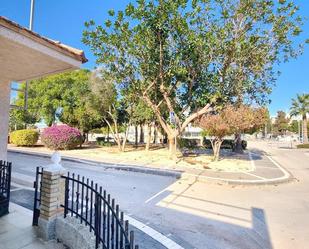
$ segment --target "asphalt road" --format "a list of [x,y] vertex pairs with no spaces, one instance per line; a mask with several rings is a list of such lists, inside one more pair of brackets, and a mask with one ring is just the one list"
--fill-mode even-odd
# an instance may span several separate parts
[[[123,210],[128,214],[140,221],[155,229],[176,242],[184,248],[215,249],[300,249],[309,248],[309,238],[308,234],[309,220],[309,151],[284,149],[265,143],[257,143],[254,147],[267,152],[298,179],[293,182],[275,186],[231,186],[201,183],[190,179],[177,180],[170,177],[151,175],[140,173],[120,171],[110,169],[106,170],[97,166],[68,162],[63,162],[63,166],[70,171],[86,176],[102,185],[118,202]],[[9,153],[9,160],[13,162],[13,175],[34,177],[35,166],[45,166],[49,163],[48,159],[32,156],[27,156],[13,153]]]

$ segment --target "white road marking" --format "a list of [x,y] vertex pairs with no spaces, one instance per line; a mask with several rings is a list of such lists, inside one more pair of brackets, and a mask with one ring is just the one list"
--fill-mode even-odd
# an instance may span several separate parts
[[256,168],[255,165],[254,161],[252,157],[252,155],[250,151],[248,151],[248,155],[251,163],[252,169],[253,170]]
[[161,194],[166,191],[169,187],[168,187],[166,188],[165,188],[161,191],[157,193],[145,201],[145,203],[148,203],[149,202]]
[[[128,220],[130,225],[134,226],[135,227],[152,238],[157,241],[161,244],[168,249],[184,249],[184,248],[169,238],[172,235],[170,233],[166,236],[147,225],[137,220],[126,214],[124,214],[124,220]],[[77,213],[86,212],[86,206],[87,208],[88,209],[90,208],[90,204],[88,202],[88,207],[85,205],[83,209],[81,208],[78,209]],[[103,207],[101,207],[101,211],[104,211]],[[146,223],[149,224],[149,222]]]
[[255,177],[263,180],[267,180],[268,179],[257,175],[246,172],[242,172],[242,173]]
[[267,158],[274,164],[284,173],[284,177],[286,178],[290,176],[290,175],[285,169],[280,166],[280,164],[279,164],[270,157],[271,156],[266,155]]
[[132,225],[140,230],[160,243],[168,249],[184,249],[184,248],[172,240],[161,233],[148,226],[141,222],[129,216],[125,215],[124,214],[124,218],[129,221],[129,224]]

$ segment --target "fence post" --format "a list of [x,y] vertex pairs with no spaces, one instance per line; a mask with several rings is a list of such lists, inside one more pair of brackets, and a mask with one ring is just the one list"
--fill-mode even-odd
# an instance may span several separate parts
[[95,196],[95,212],[94,216],[95,222],[94,227],[95,225],[95,248],[97,249],[99,246],[100,239],[99,238],[100,234],[99,233],[99,225],[100,227],[99,219],[98,219],[100,214],[98,213],[100,213],[99,202],[100,201],[98,193],[96,191]]
[[43,170],[41,182],[42,184],[41,192],[41,196],[40,215],[38,223],[38,235],[45,240],[50,240],[55,238],[55,223],[57,216],[63,214],[63,208],[59,205],[63,204],[64,198],[65,181],[61,177],[65,172],[65,171],[60,164],[61,159],[60,154],[53,153],[52,160],[53,164],[48,165],[47,168]]

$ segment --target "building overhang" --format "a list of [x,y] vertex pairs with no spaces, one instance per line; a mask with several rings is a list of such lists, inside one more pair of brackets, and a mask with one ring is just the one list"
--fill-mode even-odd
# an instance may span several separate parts
[[0,16],[0,83],[6,83],[14,81],[19,82],[38,78],[52,74],[73,70],[79,68],[81,64],[87,62],[83,51],[70,47],[59,42],[48,39],[21,26],[5,18]]

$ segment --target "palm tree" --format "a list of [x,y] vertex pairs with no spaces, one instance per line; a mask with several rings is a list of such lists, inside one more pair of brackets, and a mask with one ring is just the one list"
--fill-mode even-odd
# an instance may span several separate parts
[[307,115],[309,112],[309,94],[304,94],[300,95],[298,94],[296,99],[292,99],[292,105],[290,109],[291,112],[290,113],[291,116],[302,116],[303,126],[303,141],[304,143],[308,143],[307,121]]

